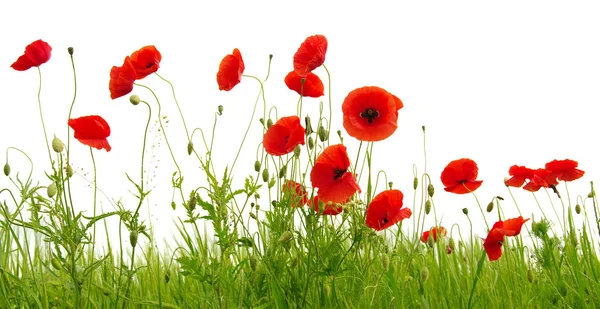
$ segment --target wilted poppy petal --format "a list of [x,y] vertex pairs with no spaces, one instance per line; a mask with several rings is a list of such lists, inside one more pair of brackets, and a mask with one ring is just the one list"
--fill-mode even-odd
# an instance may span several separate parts
[[314,35],[307,38],[298,49],[293,58],[293,63],[294,69],[299,76],[305,76],[324,63],[328,44],[327,39],[322,35]]
[[124,61],[123,65],[121,67],[113,66],[110,73],[109,90],[111,94],[111,99],[115,99],[121,97],[130,93],[133,89],[133,84],[136,79],[136,74],[130,59],[128,55]]
[[159,69],[159,64],[162,58],[160,53],[153,44],[148,46],[145,46],[131,54],[130,59],[138,80],[142,79],[151,74],[155,72]]
[[[324,95],[324,86],[320,78],[315,74],[311,72],[305,77],[299,76],[295,71],[291,71],[285,78],[285,83],[289,89],[295,91],[299,94],[305,97],[312,97],[316,98]],[[304,84],[302,82],[304,77]]]
[[274,156],[281,156],[293,152],[297,145],[305,145],[305,131],[300,123],[300,119],[296,116],[289,116],[287,117],[283,117],[268,129],[263,138],[263,144],[267,153]]
[[11,66],[14,69],[18,71],[24,71],[29,69],[32,67],[37,67],[46,62],[50,59],[52,47],[47,43],[41,40],[36,40],[27,46],[23,55],[18,58]]
[[385,139],[392,135],[397,128],[398,111],[403,105],[400,99],[381,88],[373,86],[367,86],[353,90],[349,93],[342,104],[342,110],[344,119],[343,124],[348,134],[362,141],[380,141]]
[[401,220],[409,218],[412,214],[411,210],[407,208],[403,208],[403,193],[398,190],[386,190],[374,197],[367,209],[365,222],[367,226],[378,231],[385,229],[400,222]]
[[445,187],[445,191],[457,194],[465,194],[474,191],[482,185],[482,181],[476,180],[478,173],[478,168],[476,163],[470,159],[465,158],[452,161],[443,169],[441,176],[441,180]]
[[100,150],[101,149],[105,149],[108,153],[111,149],[106,137],[110,136],[110,128],[107,122],[102,117],[95,115],[90,116],[85,116],[78,118],[68,120],[68,124],[74,131],[74,137],[82,143]]
[[244,71],[245,67],[241,53],[236,47],[231,54],[225,56],[222,60],[220,64],[219,69],[217,73],[217,81],[220,90],[228,91],[241,82],[241,78]]

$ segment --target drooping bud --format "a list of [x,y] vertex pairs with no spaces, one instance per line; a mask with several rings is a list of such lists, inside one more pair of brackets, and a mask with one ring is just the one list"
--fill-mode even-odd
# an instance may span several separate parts
[[223,112],[224,108],[223,105],[219,105],[218,108],[218,114],[221,116]]
[[413,188],[415,191],[418,187],[418,184],[419,182],[417,177],[414,177],[413,184]]
[[463,208],[462,211],[465,215],[468,215],[468,209],[467,208]]
[[281,236],[278,242],[285,243],[291,240],[293,236],[292,232],[288,230],[289,231],[285,231]]
[[249,213],[249,214],[252,219],[257,220],[257,216],[252,212]]
[[262,179],[264,182],[268,182],[269,180],[269,174],[268,169],[265,168],[262,173]]
[[575,210],[577,214],[580,214],[581,212],[581,207],[578,203],[575,207]]
[[267,129],[271,127],[273,124],[273,120],[269,118],[267,121]]
[[129,236],[130,242],[132,248],[136,246],[137,245],[138,237],[138,231],[134,230],[132,231],[131,231]]
[[264,127],[265,123],[264,118],[260,118],[259,121]]
[[140,100],[139,96],[135,95],[131,95],[129,99],[130,99],[130,103],[134,105],[134,106],[137,105],[141,102],[141,98]]
[[283,165],[280,169],[278,174],[279,178],[281,178],[285,177],[287,170],[287,165]]
[[49,198],[51,198],[55,196],[57,192],[57,187],[55,183],[53,181],[47,188],[47,194]]
[[433,197],[434,193],[434,186],[430,183],[429,185],[428,183],[427,191],[429,196],[432,197]]
[[54,137],[52,141],[52,149],[57,153],[61,153],[64,149],[65,146],[63,142],[58,138],[57,138],[55,134]]
[[493,211],[494,207],[494,201],[492,200],[487,206],[486,212],[487,211],[489,213]]
[[261,162],[257,160],[256,160],[254,164],[254,168],[256,172],[259,172],[261,167]]
[[188,155],[191,155],[194,150],[194,147],[192,142],[190,140],[187,146],[187,151]]
[[422,266],[424,267],[421,270],[421,280],[422,282],[426,282],[429,277],[429,271],[427,267],[426,266]]
[[5,175],[5,176],[9,176],[11,169],[9,163],[8,165],[8,161],[4,166],[3,171]]
[[425,207],[425,213],[428,214],[430,213],[432,206],[431,200],[427,200],[425,203],[424,209]]
[[390,260],[389,256],[385,253],[383,253],[381,259],[382,265],[384,270],[387,271],[388,271],[390,262]]

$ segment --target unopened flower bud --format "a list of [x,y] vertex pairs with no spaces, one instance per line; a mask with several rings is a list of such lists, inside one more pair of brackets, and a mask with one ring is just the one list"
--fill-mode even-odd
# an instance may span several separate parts
[[267,121],[267,129],[271,127],[273,124],[273,120],[269,118]]
[[413,184],[413,189],[416,190],[418,186],[418,184],[419,182],[417,177],[414,177]]
[[582,213],[581,212],[581,207],[578,203],[575,207],[575,212],[578,214]]
[[250,268],[254,271],[256,271],[258,263],[258,259],[254,256],[250,256],[248,260],[250,265]]
[[261,162],[257,160],[256,160],[254,164],[254,168],[256,172],[259,172],[261,167]]
[[593,198],[595,195],[595,191],[593,190],[588,194],[588,198]]
[[187,147],[187,151],[188,155],[191,155],[194,150],[194,147],[192,142],[190,141],[189,140]]
[[429,271],[427,267],[425,265],[421,270],[421,280],[422,282],[426,282],[429,277]]
[[58,258],[57,257],[53,257],[51,260],[51,263],[53,267],[57,270],[60,270],[61,268],[60,262]]
[[331,293],[331,288],[329,284],[327,283],[325,283],[323,289],[324,295],[327,297],[329,297]]
[[52,149],[57,153],[61,153],[64,149],[65,146],[63,142],[58,138],[57,138],[55,134],[54,137],[52,141]]
[[314,147],[315,146],[313,137],[311,135],[308,140],[308,146],[311,151]]
[[135,95],[131,95],[129,99],[130,99],[130,103],[134,105],[138,105],[141,101],[142,100],[138,97],[140,96]]
[[132,248],[136,246],[137,245],[138,237],[138,232],[136,230],[132,230],[134,231],[131,231],[129,236],[130,242]]
[[249,214],[252,219],[257,220],[257,216],[252,212],[249,213]]
[[527,278],[530,283],[533,283],[535,280],[535,274],[533,270],[532,269],[528,269],[527,274]]
[[428,183],[427,191],[429,196],[432,197],[433,197],[434,193],[434,186],[430,183],[429,185]]
[[190,198],[190,200],[188,202],[187,207],[190,212],[192,212],[195,208],[197,204],[197,201],[196,196],[193,191]]
[[381,259],[382,265],[384,270],[387,271],[389,268],[390,260],[389,256],[385,253],[383,253]]
[[259,121],[263,126],[265,124],[264,119],[265,118],[260,118]]
[[71,164],[67,164],[66,169],[66,174],[67,178],[69,178],[73,176],[74,172],[71,166],[69,165]]
[[435,242],[434,236],[432,235],[431,234],[427,240],[427,243],[430,248],[434,248]]
[[279,178],[281,178],[285,177],[287,170],[287,165],[283,165],[280,169],[278,174]]
[[53,181],[47,188],[47,194],[49,198],[51,198],[55,196],[57,192],[57,187],[55,183]]
[[455,240],[452,238],[450,238],[449,241],[448,245],[451,250],[455,250],[456,248]]
[[328,136],[327,131],[323,126],[319,126],[318,131],[318,135],[321,142],[325,142],[326,141]]
[[268,169],[265,168],[262,173],[262,179],[264,182],[268,182],[269,180],[269,174]]
[[221,115],[222,115],[224,109],[223,105],[219,105],[218,108],[218,114]]
[[297,145],[295,148],[293,154],[294,152],[294,157],[299,158],[301,153],[301,149],[300,145]]
[[278,242],[285,243],[289,241],[292,239],[293,235],[291,231],[285,231],[281,236]]
[[9,164],[7,162],[4,166],[3,171],[5,175],[5,176],[9,176],[11,169]]
[[72,56],[74,52],[74,48],[72,47],[68,47],[68,49],[67,49],[70,56]]
[[468,215],[468,209],[467,208],[463,208],[462,211],[465,215]]
[[494,201],[492,200],[487,206],[486,212],[487,211],[489,214],[492,210],[493,212],[494,206]]
[[172,201],[171,204],[172,209],[175,210],[176,208],[176,202],[174,201]]
[[305,118],[305,133],[307,136],[313,133],[315,131],[313,131],[311,123],[310,118],[311,117],[307,116]]
[[428,214],[430,213],[432,206],[431,200],[427,200],[425,203],[425,213]]

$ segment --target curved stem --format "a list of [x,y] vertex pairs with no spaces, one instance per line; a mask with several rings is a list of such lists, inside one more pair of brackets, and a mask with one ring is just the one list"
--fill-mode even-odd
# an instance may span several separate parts
[[[147,134],[149,126],[151,119],[151,108],[149,104],[145,101],[139,101],[147,106],[149,110],[148,119],[145,128],[144,132],[142,152],[141,156],[140,181],[140,196],[139,203],[134,214],[134,218],[138,215],[139,209],[140,209],[145,195],[144,194],[144,166],[145,150],[147,139]],[[166,135],[163,129],[163,134],[165,134],[165,138],[166,140]]]
[[38,65],[37,69],[38,69],[39,82],[38,93],[37,92],[38,108],[40,117],[43,130],[44,134],[45,142],[47,147],[47,151],[50,162],[52,165],[52,158],[50,150],[50,148],[48,140],[47,133],[44,120],[43,115],[41,104],[41,99],[42,79],[41,70]]
[[186,137],[189,143],[190,141],[190,135],[181,109],[177,99],[176,96],[175,92],[174,87],[171,82],[164,78],[160,75],[157,73],[155,73],[159,78],[168,83],[171,88],[172,94],[177,108],[179,112],[180,116],[182,120],[183,125],[186,132]]

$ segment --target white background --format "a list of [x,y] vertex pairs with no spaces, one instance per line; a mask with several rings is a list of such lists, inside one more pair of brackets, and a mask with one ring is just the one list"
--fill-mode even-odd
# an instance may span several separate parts
[[[467,157],[477,161],[483,186],[476,192],[484,208],[494,195],[504,196],[503,208],[507,217],[519,216],[502,181],[513,163],[537,168],[554,159],[575,159],[586,173],[583,178],[569,185],[572,200],[589,192],[589,182],[600,178],[598,142],[598,115],[600,71],[600,7],[596,2],[510,1],[495,4],[472,1],[385,2],[379,1],[338,3],[322,1],[285,2],[281,1],[236,1],[189,4],[159,1],[104,1],[91,4],[80,2],[13,1],[0,5],[1,48],[0,53],[1,129],[0,149],[15,145],[28,153],[36,163],[36,176],[42,186],[47,182],[42,173],[49,168],[36,102],[38,79],[36,69],[18,73],[9,67],[32,41],[42,38],[53,47],[51,60],[41,67],[43,76],[42,103],[49,136],[56,134],[66,142],[67,115],[73,93],[72,73],[66,47],[74,46],[78,85],[73,117],[98,113],[110,123],[112,152],[95,151],[100,188],[115,201],[121,198],[128,209],[136,206],[124,173],[138,180],[142,135],[147,115],[145,106],[132,106],[126,97],[111,101],[108,89],[109,73],[113,65],[122,65],[123,58],[144,45],[154,44],[163,56],[159,73],[173,83],[190,130],[199,126],[209,134],[218,104],[226,108],[217,128],[215,151],[219,171],[232,162],[246,127],[259,87],[254,80],[246,78],[230,92],[219,92],[215,77],[222,57],[239,47],[246,65],[246,74],[264,78],[269,54],[274,55],[270,78],[266,85],[267,104],[277,107],[281,116],[294,114],[298,95],[286,87],[282,80],[292,68],[292,56],[306,36],[323,33],[330,43],[325,62],[332,76],[333,129],[342,129],[341,103],[349,91],[367,85],[377,85],[398,96],[406,106],[399,111],[398,130],[388,139],[375,145],[375,169],[384,169],[397,188],[405,192],[405,204],[412,206],[413,163],[423,173],[423,143],[421,125],[427,126],[428,171],[436,188],[435,204],[445,226],[467,223],[460,209],[468,206],[476,225],[474,232],[484,238],[485,230],[473,197],[444,192],[438,175],[450,160]],[[155,125],[149,136],[149,145],[155,145],[153,162],[149,164],[154,192],[142,214],[151,220],[158,235],[170,239],[173,216],[184,216],[183,208],[171,211],[170,176],[175,169],[164,142],[158,140]],[[184,170],[186,192],[205,182],[194,160],[186,154],[185,134],[168,86],[154,75],[138,82],[152,87],[158,94],[169,121],[167,134]],[[237,182],[253,171],[256,148],[262,137],[259,125],[255,123],[235,172]],[[80,175],[92,179],[89,149],[72,139],[72,164]],[[91,214],[91,193],[82,177],[75,177],[81,193],[76,198],[77,208]],[[530,192],[515,188],[514,193],[522,211],[540,213]],[[26,161],[14,151],[9,156],[14,175],[28,173]],[[135,88],[133,92],[151,103],[156,116],[156,103],[145,89]],[[536,195],[549,216],[553,214],[546,194],[541,191]],[[314,111],[322,99],[305,99],[304,111]],[[345,134],[351,160],[356,156],[357,144]],[[99,202],[106,211],[114,209],[105,196]],[[12,186],[6,177],[0,178],[1,187]],[[314,72],[326,81],[323,67]],[[202,149],[198,134],[194,139],[197,149]],[[559,207],[560,203],[552,193],[553,202]]]

